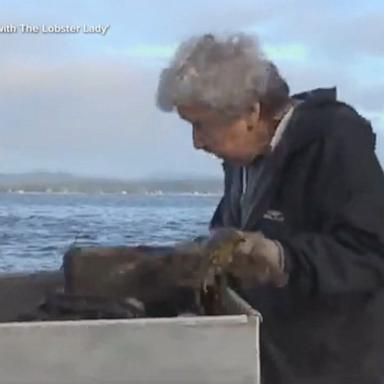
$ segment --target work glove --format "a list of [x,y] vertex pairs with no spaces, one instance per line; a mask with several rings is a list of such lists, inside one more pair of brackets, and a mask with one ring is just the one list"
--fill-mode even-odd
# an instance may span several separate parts
[[223,269],[234,277],[238,279],[243,286],[254,286],[255,284],[271,284],[277,287],[282,287],[286,285],[288,281],[288,276],[285,271],[284,266],[284,251],[281,245],[278,241],[268,239],[260,232],[250,232],[227,228],[223,228],[212,231],[210,243],[219,242],[214,239],[227,238],[232,230],[234,237],[238,239],[234,248],[232,256],[230,260],[227,259],[227,266],[222,265]]

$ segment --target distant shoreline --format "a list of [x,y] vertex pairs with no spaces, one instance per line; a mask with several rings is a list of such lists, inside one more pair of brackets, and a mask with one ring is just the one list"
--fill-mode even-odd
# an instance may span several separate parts
[[222,195],[222,192],[160,192],[128,192],[124,193],[124,191],[120,192],[84,192],[70,191],[66,192],[54,191],[25,191],[21,190],[15,191],[8,191],[0,190],[0,194],[23,195],[69,195],[67,196],[76,195],[96,195],[101,196],[105,195],[112,196],[110,195],[127,196],[146,196],[150,197],[167,196],[184,196],[207,197],[212,196],[214,197]]
[[130,195],[134,194],[145,195],[179,194],[194,195],[198,195],[221,194],[223,189],[223,179],[206,177],[176,178],[155,178],[136,180],[126,180],[78,176],[70,174],[58,173],[36,172],[37,173],[15,174],[0,174],[0,192],[22,194],[26,193],[59,194],[113,194]]

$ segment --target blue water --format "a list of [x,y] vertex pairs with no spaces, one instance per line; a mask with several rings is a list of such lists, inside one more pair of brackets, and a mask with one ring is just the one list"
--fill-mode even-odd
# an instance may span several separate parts
[[146,244],[150,245],[169,244],[207,233],[208,223],[220,196],[166,195],[155,196],[135,195],[69,195],[39,194],[0,194],[0,271],[23,271],[48,270],[60,267],[62,256],[71,244],[129,245]]

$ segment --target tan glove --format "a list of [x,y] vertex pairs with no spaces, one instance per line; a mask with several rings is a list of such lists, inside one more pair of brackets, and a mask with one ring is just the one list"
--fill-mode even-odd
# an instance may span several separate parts
[[230,261],[226,266],[223,265],[224,269],[235,277],[239,279],[243,286],[251,286],[256,284],[254,283],[265,284],[270,283],[278,287],[282,287],[286,285],[288,280],[288,276],[284,270],[284,251],[281,245],[278,241],[274,241],[267,238],[260,232],[252,232],[240,231],[235,229],[225,228],[214,230],[211,236],[214,239],[229,238],[228,231],[233,231],[234,236],[239,236],[243,239],[237,243]]

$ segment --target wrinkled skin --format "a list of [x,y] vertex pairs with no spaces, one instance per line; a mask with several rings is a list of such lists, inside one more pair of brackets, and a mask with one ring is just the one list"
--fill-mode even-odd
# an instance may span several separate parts
[[252,162],[257,155],[266,153],[277,125],[277,121],[272,119],[261,116],[261,108],[260,103],[256,103],[241,114],[225,112],[201,105],[179,105],[177,109],[180,117],[192,125],[193,146],[198,150],[204,150],[230,162],[239,165],[246,165]]

